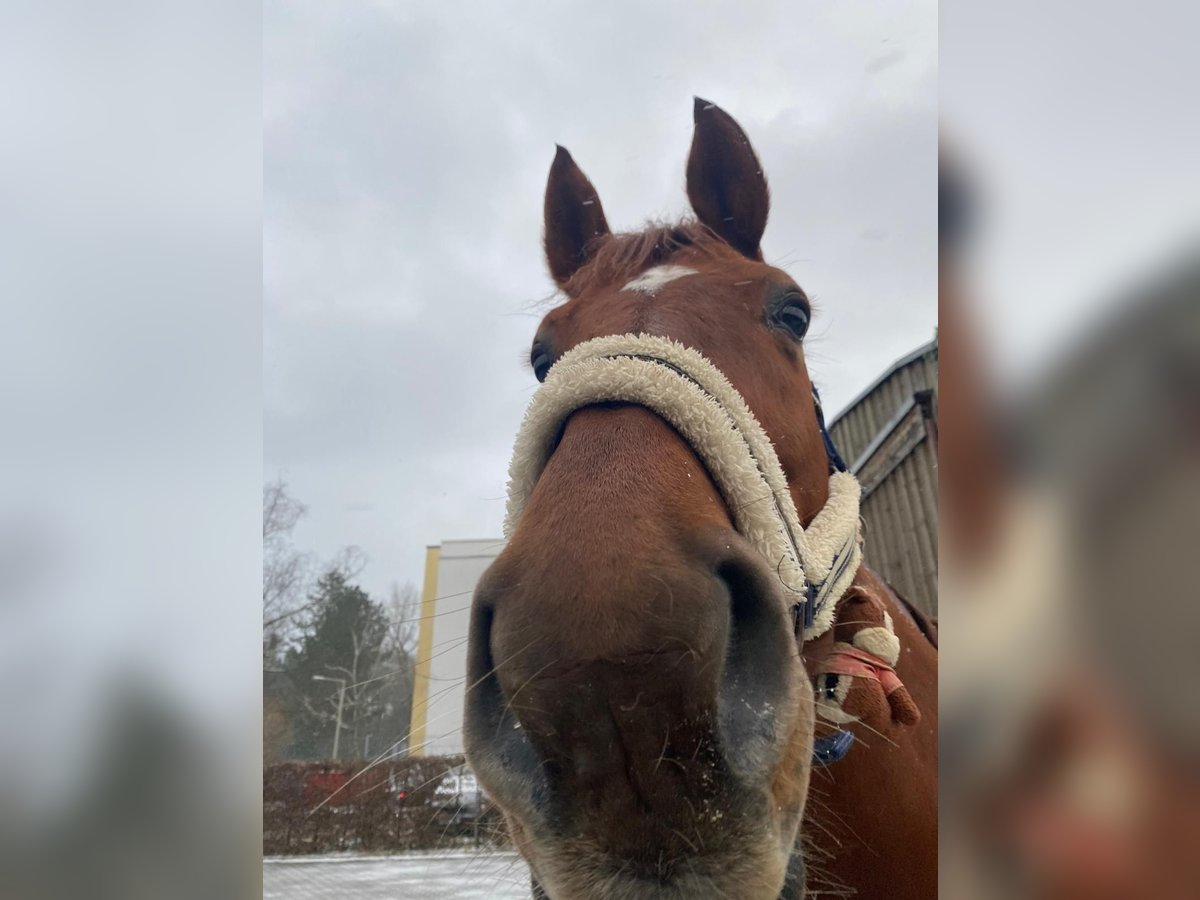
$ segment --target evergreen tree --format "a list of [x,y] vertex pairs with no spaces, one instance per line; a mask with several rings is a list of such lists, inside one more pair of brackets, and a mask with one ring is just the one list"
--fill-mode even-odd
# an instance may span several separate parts
[[382,608],[361,588],[349,582],[344,571],[334,568],[322,575],[310,597],[311,610],[298,642],[286,655],[284,665],[298,698],[293,713],[293,759],[325,759],[331,757],[337,723],[340,683],[321,679],[340,679],[344,685],[338,755],[343,759],[362,758],[367,750],[366,739],[387,711],[386,679],[379,670],[388,657],[388,620]]

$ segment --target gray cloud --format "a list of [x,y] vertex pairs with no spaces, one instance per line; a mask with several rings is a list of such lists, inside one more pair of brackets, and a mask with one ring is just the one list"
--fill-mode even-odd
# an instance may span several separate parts
[[931,337],[936,320],[936,6],[863,17],[843,8],[798,10],[782,3],[753,16],[734,10],[702,18],[683,3],[643,5],[623,16],[613,5],[487,6],[469,10],[440,4],[267,4],[265,16],[264,304],[265,464],[269,476],[282,471],[311,510],[297,537],[322,554],[359,543],[372,559],[363,580],[376,592],[393,579],[419,581],[423,545],[447,538],[498,534],[510,441],[535,383],[523,359],[551,288],[540,254],[541,194],[555,142],[567,145],[598,187],[613,227],[636,228],[648,217],[676,217],[686,212],[683,181],[694,93],[717,101],[743,123],[765,163],[775,203],[764,244],[769,260],[785,266],[816,298],[819,313],[808,357],[831,410],[855,394],[892,359]]

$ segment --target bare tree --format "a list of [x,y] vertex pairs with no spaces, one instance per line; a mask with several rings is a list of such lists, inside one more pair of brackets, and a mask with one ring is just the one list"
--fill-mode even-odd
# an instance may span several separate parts
[[[291,495],[286,481],[281,476],[263,487],[263,641],[264,663],[277,662],[288,644],[297,638],[300,617],[314,609],[312,593],[317,567],[313,554],[298,550],[293,543],[293,530],[307,512],[307,507]],[[368,561],[364,552],[356,546],[348,546],[339,551],[332,560],[320,567],[323,571],[340,573],[346,581],[351,581],[363,571]]]
[[[384,730],[383,737],[387,746],[403,740],[408,731],[411,715],[420,619],[420,598],[416,588],[410,581],[403,584],[393,582],[383,605],[387,626],[380,668],[384,678],[381,683],[383,704],[381,724]],[[397,751],[405,749],[403,742]]]
[[322,568],[327,571],[335,571],[341,574],[345,580],[352,581],[364,570],[369,560],[364,551],[359,546],[351,545],[343,548],[327,563]]
[[391,652],[412,657],[415,653],[420,624],[419,620],[420,600],[416,587],[410,581],[401,585],[394,581],[390,587],[388,599],[384,606],[388,621],[388,645]]
[[285,480],[278,478],[263,487],[263,648],[265,661],[276,659],[295,617],[310,606],[307,595],[312,576],[312,555],[296,550],[292,540],[292,531],[308,509],[290,494]]

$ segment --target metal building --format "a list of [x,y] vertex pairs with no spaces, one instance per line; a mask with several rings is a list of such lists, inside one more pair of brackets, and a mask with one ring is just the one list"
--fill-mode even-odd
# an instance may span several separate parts
[[936,339],[896,361],[829,423],[830,433],[850,468],[862,485],[862,515],[865,525],[864,562],[886,579],[901,595],[934,618],[937,614],[938,540],[937,413],[937,370],[938,348]]

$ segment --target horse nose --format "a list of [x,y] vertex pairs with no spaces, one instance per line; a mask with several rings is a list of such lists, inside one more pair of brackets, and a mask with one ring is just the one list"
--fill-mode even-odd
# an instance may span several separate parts
[[680,807],[724,790],[729,775],[746,784],[764,781],[776,762],[794,717],[793,702],[802,674],[788,616],[771,569],[736,535],[722,535],[695,551],[694,558],[664,562],[626,573],[608,592],[594,585],[588,594],[563,597],[532,587],[540,582],[517,569],[483,579],[476,597],[472,625],[465,739],[469,756],[494,789],[524,791],[524,805],[562,809],[587,797],[597,807],[629,806],[627,812],[643,815],[649,806],[670,820]]

